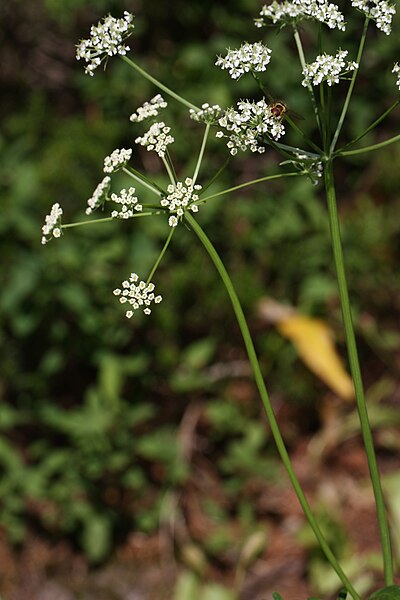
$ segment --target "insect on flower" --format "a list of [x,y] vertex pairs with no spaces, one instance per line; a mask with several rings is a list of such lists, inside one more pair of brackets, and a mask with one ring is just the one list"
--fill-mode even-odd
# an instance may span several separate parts
[[280,119],[282,120],[287,112],[287,108],[285,104],[283,102],[277,101],[269,105],[269,107],[272,113],[275,117]]

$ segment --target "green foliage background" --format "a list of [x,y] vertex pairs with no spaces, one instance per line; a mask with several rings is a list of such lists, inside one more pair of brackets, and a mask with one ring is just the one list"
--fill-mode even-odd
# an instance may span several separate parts
[[[293,45],[285,30],[280,35],[255,29],[252,22],[260,7],[255,0],[184,2],[80,0],[12,0],[1,5],[2,47],[1,81],[9,90],[1,97],[0,180],[2,204],[0,236],[0,481],[1,525],[11,540],[22,543],[29,528],[55,538],[67,535],[94,561],[102,560],[130,530],[152,531],[157,527],[164,490],[185,484],[189,467],[182,458],[175,433],[189,403],[203,401],[208,408],[207,434],[225,485],[236,493],[244,480],[279,468],[266,429],[259,425],[260,411],[255,392],[245,407],[236,404],[225,379],[213,383],[206,370],[215,363],[246,358],[227,298],[209,261],[193,236],[182,227],[157,274],[157,284],[165,299],[149,319],[137,317],[129,323],[110,292],[133,269],[145,274],[156,258],[167,232],[164,220],[116,223],[67,231],[60,242],[41,247],[40,230],[45,215],[56,200],[64,207],[65,221],[81,218],[88,197],[102,177],[102,159],[116,147],[130,147],[138,132],[129,122],[129,114],[157,91],[117,59],[92,79],[83,75],[82,65],[74,61],[74,45],[105,12],[117,15],[126,9],[136,14],[136,34],[130,42],[137,62],[195,103],[206,101],[227,105],[242,96],[258,95],[250,77],[235,83],[213,66],[216,54],[245,40],[256,41],[265,34],[277,60],[271,64],[271,90],[298,113],[307,115],[310,108],[292,59]],[[228,265],[249,316],[271,392],[301,408],[298,431],[314,431],[319,419],[315,405],[326,389],[300,364],[291,345],[257,320],[256,302],[266,295],[328,320],[343,343],[325,208],[318,191],[303,179],[256,189],[215,201],[201,211],[200,219]],[[394,379],[399,360],[398,312],[400,305],[398,278],[400,207],[398,200],[399,147],[393,146],[376,155],[354,159],[338,166],[345,249],[363,363],[367,369],[367,385],[387,374]],[[379,80],[360,79],[358,97],[352,102],[347,136],[359,131],[391,104],[396,90],[389,66],[400,53],[400,40],[373,31],[364,63],[382,74]],[[174,155],[178,172],[192,171],[202,132],[172,100],[165,115],[176,136]],[[258,157],[244,155],[235,160],[218,185],[227,187],[275,171],[277,160],[272,154]],[[201,175],[208,180],[225,160],[225,150],[213,139]],[[160,168],[154,159],[135,150],[136,166],[159,178]],[[383,136],[398,133],[399,119],[393,116],[378,133]],[[354,55],[354,32],[350,29],[344,45]],[[306,32],[307,47],[313,40]]]

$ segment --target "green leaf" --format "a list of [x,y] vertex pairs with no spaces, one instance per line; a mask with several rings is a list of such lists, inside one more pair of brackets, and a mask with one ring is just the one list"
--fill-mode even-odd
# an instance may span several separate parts
[[396,585],[392,585],[378,590],[369,596],[369,600],[400,600],[400,586]]

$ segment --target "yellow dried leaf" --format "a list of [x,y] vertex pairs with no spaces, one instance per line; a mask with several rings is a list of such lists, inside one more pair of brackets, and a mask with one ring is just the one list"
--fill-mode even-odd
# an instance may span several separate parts
[[276,327],[281,334],[292,341],[296,348],[300,357],[312,372],[314,373],[343,399],[350,400],[354,398],[354,388],[352,380],[346,371],[335,347],[332,330],[321,320],[304,316],[296,312],[294,312],[277,320]]

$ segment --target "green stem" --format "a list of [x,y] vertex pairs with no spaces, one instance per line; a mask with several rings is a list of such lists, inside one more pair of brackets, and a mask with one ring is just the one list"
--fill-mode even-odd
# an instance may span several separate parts
[[387,586],[393,585],[393,569],[391,548],[388,524],[379,472],[373,442],[364,392],[353,324],[345,272],[340,230],[340,225],[337,208],[332,161],[326,162],[325,171],[325,184],[329,215],[329,220],[334,258],[340,298],[350,366],[354,384],[357,407],[361,428],[375,500],[383,557],[385,581]]
[[170,228],[170,232],[157,260],[156,261],[147,279],[146,285],[150,282],[151,282],[152,278],[162,259],[168,247],[171,240],[173,234],[176,228]]
[[305,515],[325,555],[345,587],[351,594],[355,600],[360,600],[360,597],[354,589],[328,545],[322,532],[314,516],[294,471],[279,428],[266,388],[249,329],[239,300],[231,280],[222,261],[213,245],[193,216],[186,212],[185,216],[188,223],[203,244],[215,266],[224,284],[230,299],[240,328],[257,385],[278,451]]
[[[81,226],[96,224],[103,222],[116,221],[119,219],[112,217],[106,217],[108,218],[103,218],[78,222],[70,223],[61,225],[61,229],[66,229]],[[153,210],[152,212],[139,212],[133,215],[129,218],[136,218],[140,217],[151,216],[155,214]]]
[[197,111],[200,110],[197,106],[188,101],[153,77],[133,61],[126,56],[122,56],[120,55],[122,59],[143,76],[163,91],[168,94],[176,100],[188,107]]
[[360,154],[367,152],[376,150],[396,142],[400,141],[400,134],[394,137],[373,145],[358,149],[354,150],[346,151],[342,152],[341,150],[338,154],[340,156],[350,156]]
[[122,170],[128,175],[136,181],[140,183],[145,187],[149,189],[154,193],[159,196],[163,196],[163,192],[159,190],[149,183],[148,183],[146,179],[143,179],[137,175],[136,174],[131,168],[123,167]]
[[193,177],[193,184],[195,184],[197,179],[200,168],[203,158],[207,141],[211,125],[207,122],[203,138],[201,147],[198,158]]
[[352,94],[358,72],[365,43],[368,26],[370,18],[366,17],[364,22],[363,31],[361,37],[356,60],[358,68],[354,70],[352,76],[351,80],[343,107],[333,139],[330,148],[330,153],[332,154],[334,150],[340,133],[345,119]]
[[362,139],[366,135],[371,131],[390,114],[397,108],[400,103],[400,99],[395,101],[389,109],[388,109],[379,117],[362,133],[353,140],[349,142],[343,147],[336,151],[335,155],[341,154],[347,148],[353,145]]
[[201,202],[205,202],[213,198],[230,193],[248,186],[266,181],[288,177],[293,177],[305,174],[299,171],[297,172],[293,172],[281,174],[276,174],[253,180],[247,182],[222,191],[216,193],[201,199]]
[[[309,82],[307,86],[310,93],[311,100],[318,128],[320,132],[322,137],[321,121],[319,113],[318,106],[313,88],[313,87]],[[300,36],[298,31],[296,27],[294,27],[294,37],[299,57],[302,69],[304,71],[306,64],[303,48]]]

